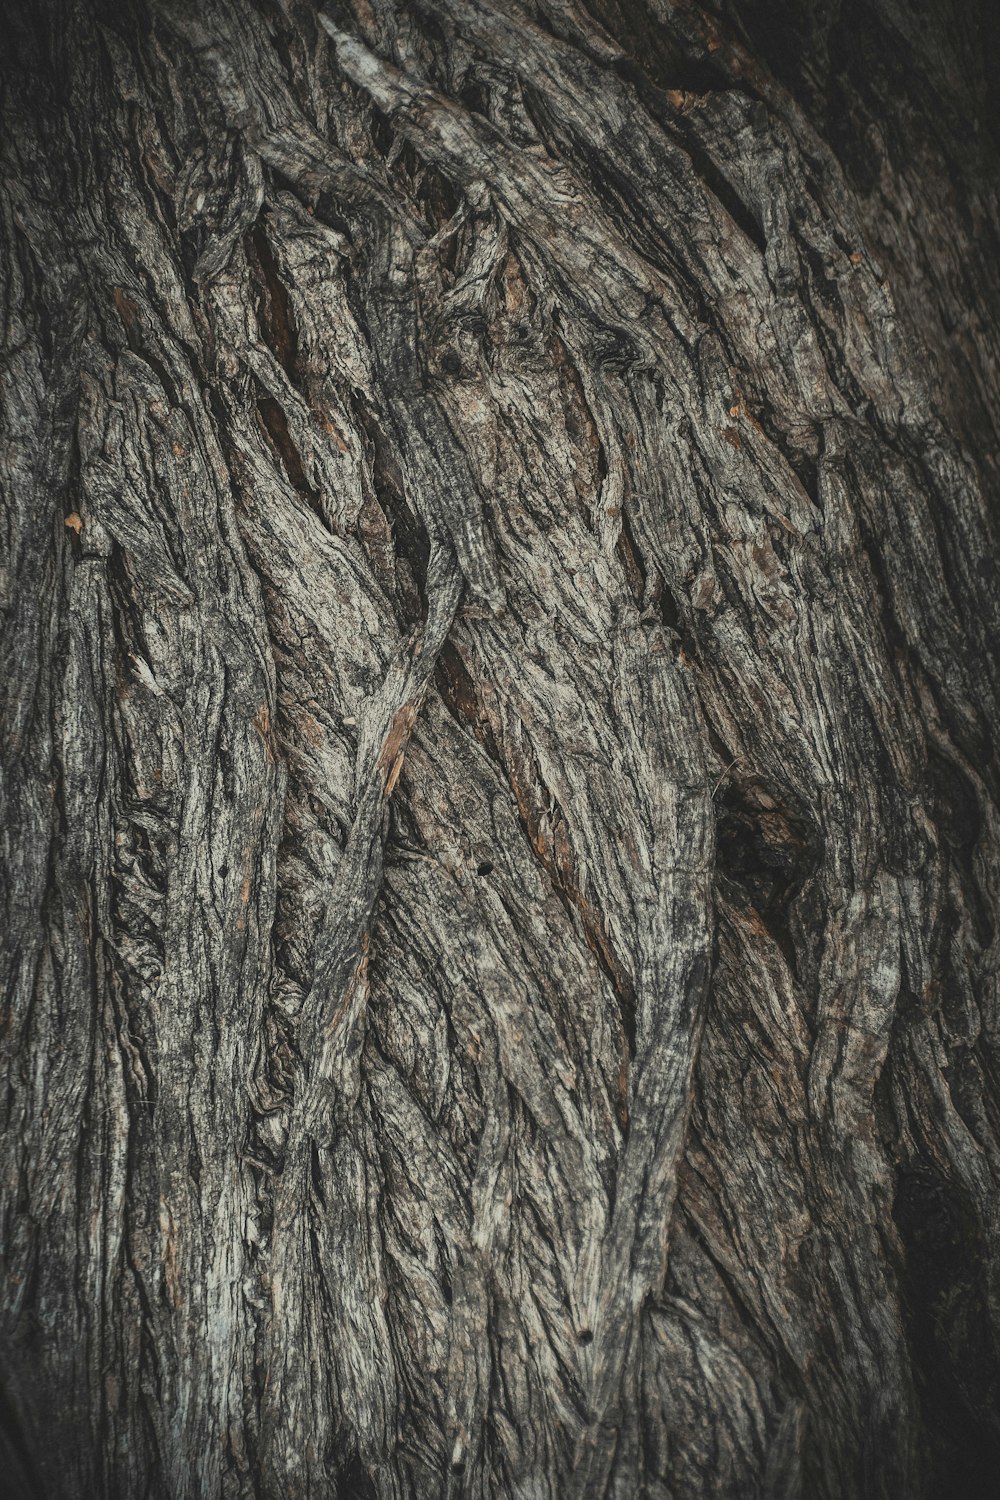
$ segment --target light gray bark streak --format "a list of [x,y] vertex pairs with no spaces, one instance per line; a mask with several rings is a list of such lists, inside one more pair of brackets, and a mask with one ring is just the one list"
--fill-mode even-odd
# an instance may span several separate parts
[[295,0],[27,5],[8,21],[0,152],[3,564],[3,1169],[0,1175],[0,1430],[16,1495],[512,1500],[984,1496],[1000,1452],[997,696],[997,165],[988,82],[971,19],[934,0],[919,28],[890,0],[823,8],[724,3],[356,0],[319,13]]

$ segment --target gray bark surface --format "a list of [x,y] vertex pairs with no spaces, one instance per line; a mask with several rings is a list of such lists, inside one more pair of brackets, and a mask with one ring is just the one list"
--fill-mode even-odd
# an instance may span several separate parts
[[994,1494],[1000,1456],[1000,1081],[997,560],[998,115],[989,7],[876,0],[813,5],[653,0],[357,0],[319,12],[297,0],[20,3],[4,13],[0,179],[3,859],[0,1222],[0,1462],[14,1496],[376,1500],[974,1499]]

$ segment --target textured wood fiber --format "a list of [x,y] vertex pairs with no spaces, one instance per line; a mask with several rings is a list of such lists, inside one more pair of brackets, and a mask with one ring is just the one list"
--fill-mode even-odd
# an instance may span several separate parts
[[5,12],[1,207],[4,863],[0,1363],[5,1473],[18,1496],[534,1500],[991,1496],[1000,1459],[997,653],[997,122],[986,6],[695,4],[653,0],[354,0],[319,14],[296,0],[24,4]]

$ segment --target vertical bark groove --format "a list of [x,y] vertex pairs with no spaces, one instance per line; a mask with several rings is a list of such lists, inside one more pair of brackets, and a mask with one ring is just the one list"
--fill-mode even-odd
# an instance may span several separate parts
[[299,0],[74,0],[37,7],[15,0],[0,45],[0,296],[2,300],[3,1169],[0,1175],[0,1458],[14,1495],[519,1500],[986,1497],[1000,1452],[997,707],[998,136],[988,7],[853,0],[829,7],[648,0],[385,0],[314,7]]

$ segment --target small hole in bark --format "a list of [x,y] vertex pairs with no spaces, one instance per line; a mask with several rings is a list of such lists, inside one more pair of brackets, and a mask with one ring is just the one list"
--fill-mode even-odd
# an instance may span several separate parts
[[196,224],[181,230],[179,237],[180,258],[187,276],[191,277],[199,257],[204,247],[207,235],[204,224]]
[[451,1472],[457,1475],[464,1473],[465,1469],[465,1463],[461,1460],[454,1460],[451,1465]]
[[465,109],[472,113],[488,116],[489,112],[489,91],[481,84],[473,80],[465,84],[458,94],[459,101]]
[[373,105],[371,112],[371,138],[376,149],[382,156],[387,156],[392,148],[395,140],[395,133],[388,118],[378,107]]
[[603,483],[608,475],[608,468],[606,451],[604,446],[598,438],[597,447],[597,476],[599,483]]
[[681,621],[680,609],[676,599],[664,579],[660,575],[655,584],[653,590],[653,600],[658,608],[661,619],[668,628],[674,631],[680,631]]
[[488,860],[482,860],[477,866],[477,874],[482,877],[490,875],[494,869],[492,862]]
[[775,789],[773,794],[754,778],[732,778],[719,799],[718,828],[718,859],[723,873],[736,884],[745,888],[761,911],[782,904],[790,890],[801,883],[812,864],[812,829],[800,810],[790,807],[788,799]]
[[804,805],[787,788],[767,787],[758,777],[749,776],[732,779],[718,798],[717,869],[758,913],[795,973],[795,944],[790,927],[791,906],[819,861],[820,854],[814,825]]
[[593,1332],[589,1329],[581,1329],[578,1335],[578,1342],[582,1345],[589,1345],[593,1340]]

